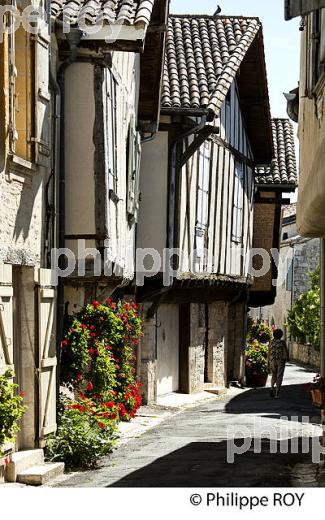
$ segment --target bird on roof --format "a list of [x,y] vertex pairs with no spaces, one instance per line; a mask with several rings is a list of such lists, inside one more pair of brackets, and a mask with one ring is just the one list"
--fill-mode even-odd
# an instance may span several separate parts
[[220,6],[221,5],[217,5],[217,8],[214,14],[213,15],[214,17],[219,15],[220,14],[222,10]]

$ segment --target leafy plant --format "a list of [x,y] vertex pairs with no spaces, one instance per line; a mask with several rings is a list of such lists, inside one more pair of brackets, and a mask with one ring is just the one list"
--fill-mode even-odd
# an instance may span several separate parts
[[19,421],[23,415],[27,407],[23,405],[23,392],[17,393],[19,387],[11,381],[14,376],[13,370],[8,370],[4,375],[0,375],[0,454],[2,454],[1,447],[5,442],[14,442],[15,437],[19,430]]
[[79,468],[94,467],[101,458],[111,453],[116,442],[117,436],[117,429],[116,420],[112,419],[111,409],[103,404],[99,405],[95,403],[91,400],[84,397],[76,402],[70,402],[66,400],[61,400],[61,409],[58,422],[58,429],[56,435],[51,436],[47,444],[45,453],[47,461],[64,461],[67,469]]
[[246,376],[264,375],[268,375],[268,364],[267,360],[268,354],[268,346],[255,340],[252,340],[247,344],[245,352],[245,362]]
[[98,402],[114,402],[120,419],[129,420],[134,416],[141,403],[141,394],[140,385],[136,380],[136,360],[135,351],[142,333],[142,323],[136,304],[120,301],[116,303],[108,299],[104,304],[94,301],[82,309],[80,313],[73,317],[62,345],[62,382],[71,384],[76,392]]
[[273,335],[273,331],[271,327],[266,323],[265,322],[257,323],[251,321],[249,324],[248,333],[247,338],[248,342],[256,340],[259,342],[263,343],[267,343],[272,339]]
[[300,343],[305,343],[308,341],[317,349],[319,349],[320,343],[320,268],[318,267],[314,272],[310,273],[310,280],[311,288],[300,296],[294,304],[292,310],[288,312],[287,321],[287,325],[292,336]]

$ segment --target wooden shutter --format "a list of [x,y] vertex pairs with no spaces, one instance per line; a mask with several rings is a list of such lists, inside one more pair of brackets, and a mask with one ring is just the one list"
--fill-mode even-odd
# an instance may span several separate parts
[[244,168],[242,163],[236,161],[235,170],[234,193],[233,215],[232,234],[232,240],[237,243],[241,243],[243,238],[243,217],[244,195]]
[[56,352],[55,329],[55,315],[56,291],[51,285],[51,270],[45,269],[37,269],[35,275],[35,279],[37,295],[38,355],[39,393],[39,437],[41,445],[47,435],[56,431],[56,369],[57,363]]
[[305,15],[317,10],[325,7],[325,0],[285,0],[285,20],[289,20],[295,17]]
[[36,35],[34,35],[35,43],[35,129],[35,135],[33,139],[35,143],[35,160],[37,164],[48,166],[51,148],[51,110],[49,86],[49,53],[50,37],[48,33],[48,26],[43,23],[42,30]]
[[7,264],[0,264],[0,373],[4,374],[8,368],[14,369],[13,352],[13,297],[12,274],[12,266]]
[[127,212],[136,219],[139,206],[139,176],[141,152],[141,138],[139,132],[136,131],[134,117],[132,117],[130,123],[128,141],[128,178],[127,180],[128,184],[127,188],[128,192],[127,199]]
[[211,142],[205,142],[201,147],[199,151],[198,179],[197,200],[197,209],[196,228],[195,232],[196,238],[197,257],[201,257],[200,252],[204,251],[208,222],[209,189],[210,175],[211,147]]
[[104,120],[105,142],[105,156],[108,172],[108,189],[116,194],[117,190],[117,128],[116,105],[116,82],[111,71],[106,68],[106,82],[104,82],[106,90],[103,95],[104,105]]

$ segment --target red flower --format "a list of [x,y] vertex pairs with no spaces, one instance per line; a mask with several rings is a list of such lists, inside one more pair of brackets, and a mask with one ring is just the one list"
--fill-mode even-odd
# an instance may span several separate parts
[[25,396],[25,392],[24,391],[20,391],[19,394],[20,397],[24,398]]
[[66,348],[69,344],[69,341],[67,340],[63,340],[61,344],[62,348]]
[[82,380],[82,375],[81,374],[77,374],[77,380],[80,381]]
[[111,302],[111,298],[109,296],[106,300],[106,304],[107,302],[108,306]]
[[91,355],[95,353],[95,351],[92,347],[91,349],[90,347],[89,352]]
[[117,307],[116,303],[112,302],[110,306],[112,310],[116,310]]
[[93,325],[91,325],[90,328],[90,330],[95,330],[95,326]]
[[87,391],[89,391],[93,390],[93,383],[90,381],[89,380],[87,387]]
[[90,334],[91,337],[97,337],[97,334],[93,332],[93,333]]
[[137,346],[139,343],[139,342],[136,338],[133,342],[133,344]]
[[96,300],[95,299],[92,303],[93,306],[96,310],[98,308],[99,304],[100,303]]
[[87,329],[87,326],[85,324],[81,324],[81,328],[83,329]]
[[106,426],[104,423],[100,422],[98,422],[98,427],[103,429],[107,427]]

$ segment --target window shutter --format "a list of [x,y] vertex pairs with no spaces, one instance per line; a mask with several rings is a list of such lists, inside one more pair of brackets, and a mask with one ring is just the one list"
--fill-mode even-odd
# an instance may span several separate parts
[[197,209],[196,228],[195,232],[196,238],[197,257],[201,257],[205,246],[208,223],[209,188],[210,176],[211,146],[211,142],[205,142],[201,147],[199,151],[198,178],[197,205]]
[[40,28],[38,34],[34,35],[35,45],[35,132],[34,143],[35,141],[35,162],[41,165],[48,166],[49,160],[51,153],[51,99],[49,89],[49,52],[50,40],[48,24],[43,22]]
[[116,110],[116,84],[112,72],[107,68],[106,85],[106,92],[103,98],[105,104],[104,108],[105,136],[105,140],[106,144],[105,149],[106,160],[108,171],[108,185],[109,191],[115,194],[117,193],[117,162],[116,153],[117,153],[116,146],[117,146],[116,139],[116,127],[117,123]]
[[128,183],[127,210],[128,214],[132,216],[136,221],[137,213],[139,206],[139,181],[141,150],[141,138],[139,132],[136,131],[134,117],[132,116],[129,129],[128,144],[128,177],[127,181]]
[[242,243],[243,225],[243,217],[244,195],[244,169],[242,163],[236,162],[235,168],[234,191],[234,202],[233,213],[232,236],[232,241],[238,243]]
[[298,16],[302,16],[310,13],[317,10],[325,7],[325,0],[285,0],[285,20],[289,20]]

